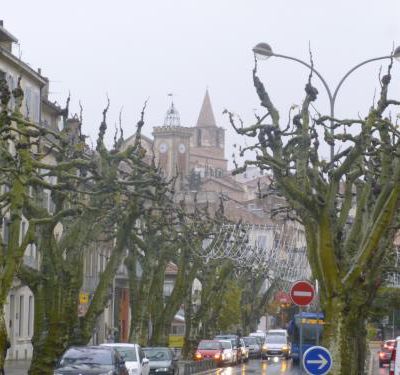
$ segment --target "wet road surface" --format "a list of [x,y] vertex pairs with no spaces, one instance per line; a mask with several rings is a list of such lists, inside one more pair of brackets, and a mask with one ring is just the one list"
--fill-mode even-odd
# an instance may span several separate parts
[[301,373],[298,367],[292,367],[292,360],[278,360],[277,362],[262,360],[250,360],[249,362],[244,364],[233,367],[228,367],[220,368],[216,370],[211,374],[220,375],[275,375],[281,374],[294,375],[300,375]]

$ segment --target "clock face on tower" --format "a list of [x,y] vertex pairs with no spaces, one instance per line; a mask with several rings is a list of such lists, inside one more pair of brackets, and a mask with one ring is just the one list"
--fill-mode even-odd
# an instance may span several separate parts
[[184,152],[185,154],[186,148],[184,144],[183,144],[179,144],[178,149],[179,153],[183,154]]
[[159,145],[159,149],[160,153],[164,153],[167,152],[168,148],[168,145],[166,143],[162,143]]

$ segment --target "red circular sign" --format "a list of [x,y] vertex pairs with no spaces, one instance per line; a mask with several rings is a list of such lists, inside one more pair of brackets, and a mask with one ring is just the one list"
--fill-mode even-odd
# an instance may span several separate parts
[[288,294],[283,291],[278,291],[275,296],[275,299],[278,303],[289,304],[291,303],[291,300]]
[[294,304],[298,305],[299,306],[306,306],[310,304],[313,300],[315,295],[315,291],[313,286],[310,282],[306,281],[297,281],[292,285],[290,293],[290,297]]

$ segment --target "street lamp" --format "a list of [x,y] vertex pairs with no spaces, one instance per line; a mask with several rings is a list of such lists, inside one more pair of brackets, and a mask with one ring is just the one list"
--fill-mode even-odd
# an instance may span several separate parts
[[[333,119],[335,116],[335,103],[339,90],[349,75],[360,67],[371,62],[386,59],[390,59],[394,58],[400,62],[400,46],[397,47],[391,55],[373,58],[364,61],[358,64],[349,70],[342,78],[339,82],[334,91],[333,94],[327,82],[324,78],[313,66],[306,62],[300,59],[293,57],[274,53],[270,45],[266,43],[259,43],[252,49],[257,60],[266,60],[272,56],[289,60],[297,62],[307,67],[313,71],[321,81],[327,92],[330,104],[330,130],[332,137],[334,134],[334,123]],[[330,155],[331,161],[333,161],[334,155],[334,144],[332,143],[330,150]]]

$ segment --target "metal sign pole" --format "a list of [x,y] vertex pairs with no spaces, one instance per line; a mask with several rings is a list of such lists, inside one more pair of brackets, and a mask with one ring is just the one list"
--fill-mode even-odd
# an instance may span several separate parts
[[303,309],[300,305],[300,339],[299,350],[300,368],[300,372],[302,375],[303,371],[303,319],[302,315],[303,311]]

